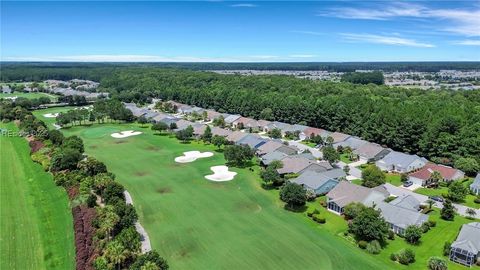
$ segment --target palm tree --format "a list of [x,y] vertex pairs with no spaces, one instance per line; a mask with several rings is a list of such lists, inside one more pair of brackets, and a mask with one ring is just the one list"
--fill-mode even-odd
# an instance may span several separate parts
[[438,186],[438,183],[444,179],[438,171],[433,171],[430,176],[427,182],[429,183],[428,185]]
[[434,201],[430,199],[429,198],[426,202],[428,203],[429,209],[432,209],[432,207],[434,203]]
[[107,246],[105,250],[104,256],[110,263],[112,267],[112,265],[118,269],[120,269],[122,264],[127,258],[128,252],[121,243],[116,241],[111,241]]
[[469,218],[473,219],[475,217],[476,213],[476,212],[475,210],[471,208],[467,208],[466,210],[466,214],[470,217]]
[[160,270],[160,268],[154,263],[150,261],[148,261],[139,269],[144,270]]

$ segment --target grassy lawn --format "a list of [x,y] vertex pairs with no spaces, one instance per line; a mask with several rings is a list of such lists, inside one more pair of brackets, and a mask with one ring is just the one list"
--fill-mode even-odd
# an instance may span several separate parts
[[[437,188],[420,188],[414,191],[417,193],[429,196],[441,196],[448,193],[448,187],[441,187]],[[480,208],[480,204],[475,203],[474,201],[476,197],[474,195],[468,194],[466,197],[464,202],[460,202],[459,204],[465,205],[465,206],[478,209]]]
[[402,185],[400,174],[386,173],[386,182],[391,184],[395,186],[399,186]]
[[[327,225],[328,230],[318,229],[320,226],[307,219],[304,213],[294,213],[284,210],[276,190],[267,191],[261,188],[257,172],[258,168],[246,169],[231,168],[239,173],[233,181],[224,183],[210,182],[203,177],[211,173],[210,166],[226,164],[222,154],[217,152],[213,146],[193,142],[189,144],[181,144],[176,139],[165,136],[153,135],[149,128],[142,128],[134,124],[106,124],[87,127],[76,127],[63,130],[68,135],[78,135],[83,138],[86,146],[86,152],[105,162],[110,171],[116,174],[117,178],[131,193],[142,223],[148,232],[154,248],[167,258],[173,269],[372,269],[385,269],[385,265],[347,242],[348,241],[329,232],[337,227],[332,219]],[[179,164],[172,160],[184,152],[193,150],[215,152],[213,157],[198,160],[192,163]],[[110,135],[113,131],[132,130],[142,130],[144,134],[123,139],[114,139]]]
[[59,96],[47,93],[39,92],[27,93],[19,92],[15,92],[11,94],[8,94],[0,93],[0,100],[1,98],[12,97],[21,97],[29,99],[33,99],[43,97],[47,97],[51,99],[52,101],[56,101],[58,97]]
[[317,144],[314,143],[309,141],[300,141],[300,143],[310,147],[314,148]]
[[[37,164],[30,159],[30,149],[25,139],[21,137],[5,137],[1,136],[0,147],[2,154],[0,160],[0,176],[1,180],[0,197],[0,269],[74,269],[75,263],[73,224],[71,212],[65,191],[55,185],[50,174],[46,172]],[[0,127],[17,130],[13,123],[0,124]]]
[[350,155],[346,153],[342,154],[340,156],[340,161],[341,161],[347,164],[352,163],[352,162],[349,158]]

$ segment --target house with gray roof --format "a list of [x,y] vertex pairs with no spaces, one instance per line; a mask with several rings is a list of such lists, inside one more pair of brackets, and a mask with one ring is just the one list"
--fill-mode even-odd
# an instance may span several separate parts
[[296,155],[292,156],[288,156],[282,159],[283,167],[276,170],[280,175],[289,174],[300,174],[306,171],[312,170],[313,171],[326,171],[332,168],[328,162],[316,162],[300,156]]
[[420,157],[416,155],[412,155],[394,151],[392,151],[383,158],[379,160],[375,163],[377,167],[384,171],[392,171],[402,173],[406,173],[422,168],[429,161],[424,158]]
[[243,132],[239,131],[235,131],[231,133],[226,137],[228,141],[235,143],[236,143],[244,137],[248,135],[248,133]]
[[284,158],[288,156],[288,155],[282,152],[276,151],[272,151],[274,152],[270,152],[262,156],[261,157],[261,163],[266,166],[267,166],[275,160],[279,160],[280,161]]
[[216,136],[214,135],[225,137],[229,136],[232,132],[232,131],[218,127],[213,127],[212,130],[212,135],[213,135]]
[[474,194],[479,195],[480,195],[480,174],[479,172],[471,185],[470,184],[470,189]]
[[241,145],[247,145],[251,148],[253,149],[257,149],[261,146],[267,142],[267,140],[257,135],[249,134],[246,136],[245,136],[236,142],[236,144]]
[[284,153],[288,155],[294,155],[298,153],[298,149],[296,147],[292,146],[283,145],[275,150],[276,151]]
[[354,149],[356,149],[364,145],[368,142],[357,137],[351,136],[344,140],[333,144],[333,146],[335,149],[340,146],[344,147],[342,148],[349,147],[353,150]]
[[198,137],[204,134],[204,133],[206,129],[207,125],[199,123],[194,123],[192,126],[194,131],[193,134],[197,137]]
[[480,222],[471,222],[473,223],[464,224],[461,229],[459,234],[456,239],[451,245],[450,256],[450,260],[464,265],[469,267],[476,263],[477,260],[480,256]]
[[257,154],[260,156],[264,155],[268,153],[272,152],[281,147],[285,145],[280,141],[270,140],[268,140],[265,144],[261,145],[257,150]]
[[385,157],[385,156],[391,152],[391,150],[389,149],[384,148],[378,144],[367,142],[367,143],[353,150],[353,153],[357,155],[358,156],[360,160],[368,162],[374,162],[379,160]]
[[233,121],[234,122],[242,116],[240,115],[228,115],[224,117],[224,120],[227,125],[232,125]]
[[428,221],[428,215],[421,213],[417,211],[401,207],[400,206],[388,203],[382,201],[376,204],[377,209],[380,210],[381,215],[389,225],[391,230],[397,234],[403,235],[407,227],[412,225],[420,227],[424,223]]
[[11,94],[12,92],[11,88],[7,85],[2,85],[2,93],[5,94]]
[[378,204],[379,202],[383,202],[389,195],[388,192],[383,192],[378,189],[372,189],[358,185],[350,183],[347,181],[342,181],[337,185],[330,191],[326,194],[327,208],[331,211],[338,214],[343,214],[344,211],[344,207],[351,203],[361,203],[367,207],[371,207]]
[[421,204],[419,200],[413,196],[411,195],[402,195],[400,196],[399,196],[390,202],[390,204],[407,209],[411,210],[418,211],[420,210],[420,206]]
[[150,110],[146,110],[146,112],[143,116],[147,119],[150,120],[154,120],[152,119],[160,114],[158,113]]
[[180,130],[184,130],[185,129],[189,126],[192,126],[193,128],[194,123],[183,119],[180,120],[176,122],[177,127],[176,131]]
[[313,192],[317,195],[319,195],[327,193],[337,185],[342,178],[347,175],[340,169],[332,169],[334,170],[322,171],[323,172],[309,170],[302,173],[299,177],[292,179],[292,182],[296,183]]
[[294,126],[287,123],[279,122],[280,121],[276,121],[272,122],[264,128],[266,132],[273,130],[274,129],[279,129],[281,132],[283,136],[288,132],[294,132],[295,130]]

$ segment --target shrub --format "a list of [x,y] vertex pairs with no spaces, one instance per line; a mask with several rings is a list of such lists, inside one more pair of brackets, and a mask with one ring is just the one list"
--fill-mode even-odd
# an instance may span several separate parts
[[433,256],[435,257],[430,257],[428,261],[428,269],[433,270],[446,270],[448,269],[448,265],[446,260],[442,258]]
[[313,216],[313,220],[318,223],[322,224],[326,223],[326,219],[325,218],[318,215],[319,214],[314,214]]
[[381,250],[381,248],[380,243],[376,240],[370,241],[367,245],[366,249],[368,253],[373,254],[379,254]]
[[366,241],[361,240],[361,241],[358,242],[358,246],[362,249],[366,249],[368,244]]
[[425,222],[427,223],[423,223],[421,226],[421,229],[423,233],[425,233],[429,231],[430,227],[428,222]]
[[94,194],[90,194],[88,197],[86,202],[88,207],[91,208],[95,207],[96,205],[96,199],[97,199],[95,195]]
[[324,201],[320,201],[320,205],[323,207],[327,207],[327,203]]
[[448,256],[450,253],[451,247],[451,243],[447,241],[447,242],[444,243],[443,250],[443,254],[444,256]]
[[474,200],[475,203],[480,204],[480,197],[476,197]]
[[395,261],[397,260],[397,254],[393,253],[391,253],[390,256],[390,260]]
[[387,236],[389,240],[394,240],[395,238],[395,233],[393,231],[389,230],[388,235],[389,236]]
[[50,166],[50,161],[47,156],[43,154],[40,152],[36,152],[32,154],[31,157],[33,161],[39,163],[45,171],[49,171],[48,170]]
[[308,211],[307,214],[308,217],[312,217],[313,215],[313,211]]
[[401,250],[398,255],[398,261],[402,264],[407,265],[411,263],[415,262],[415,254],[413,250],[406,248],[408,249]]
[[436,221],[434,220],[430,220],[429,222],[428,220],[429,227],[433,228],[434,227],[436,226]]

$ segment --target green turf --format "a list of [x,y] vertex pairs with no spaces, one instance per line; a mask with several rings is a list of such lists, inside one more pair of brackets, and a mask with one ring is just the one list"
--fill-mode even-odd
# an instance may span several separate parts
[[347,164],[352,163],[352,161],[350,159],[350,155],[346,153],[345,154],[341,154],[340,157],[340,161],[341,161]]
[[[64,130],[67,135],[75,134],[82,137],[86,145],[86,152],[103,161],[131,193],[142,223],[148,232],[154,248],[167,258],[173,269],[385,269],[384,263],[379,263],[374,257],[367,255],[344,239],[333,234],[306,218],[304,213],[293,213],[283,209],[283,205],[278,198],[278,191],[266,191],[261,188],[258,174],[247,169],[232,168],[238,173],[234,181],[225,183],[214,183],[204,179],[204,175],[211,173],[210,166],[225,164],[222,154],[217,153],[212,157],[185,164],[174,163],[173,159],[186,151],[194,150],[207,151],[214,151],[214,147],[196,143],[182,144],[175,139],[164,136],[153,135],[148,128],[143,129],[136,125],[109,125],[85,127],[76,127]],[[128,129],[142,130],[145,134],[124,139],[112,139],[110,133]]]
[[[414,191],[417,193],[429,196],[441,196],[445,194],[448,194],[448,188],[446,187],[441,187],[437,188],[420,188]],[[475,203],[474,201],[476,197],[476,196],[469,194],[468,194],[463,202],[459,202],[457,203],[462,204],[468,207],[478,209],[480,208],[480,204]],[[466,186],[469,186],[469,183],[466,183]]]
[[[12,137],[0,136],[1,149],[0,168],[1,183],[0,196],[0,269],[74,269],[75,258],[72,216],[65,191],[55,185],[50,174],[44,172],[40,165],[33,162],[30,158],[28,145],[25,139],[21,137]],[[0,127],[16,130],[12,122],[8,124],[0,124]]]
[[15,92],[11,94],[8,94],[0,93],[0,98],[13,97],[21,97],[29,99],[33,99],[42,97],[46,97],[50,98],[51,101],[56,101],[58,97],[59,96],[47,93],[39,92],[27,93],[19,92]]

